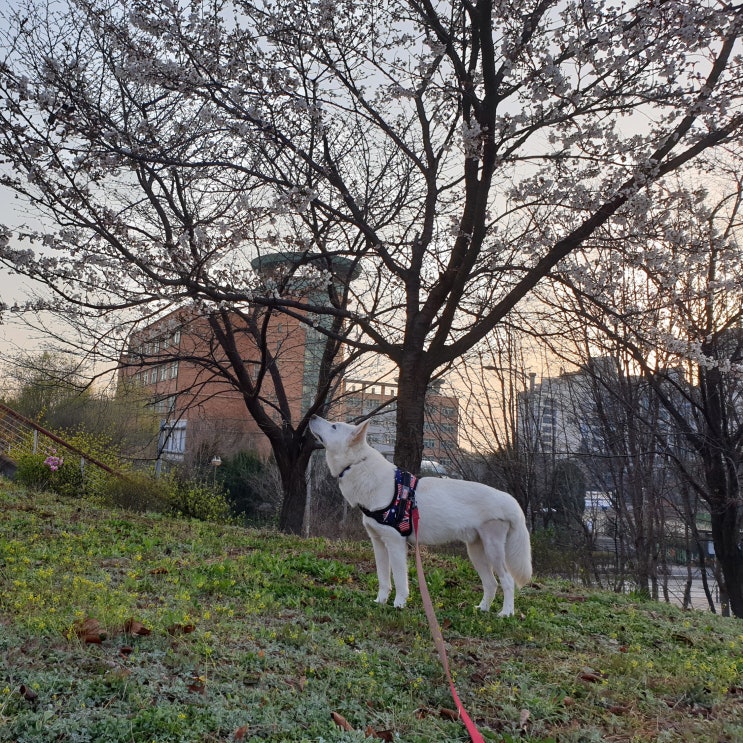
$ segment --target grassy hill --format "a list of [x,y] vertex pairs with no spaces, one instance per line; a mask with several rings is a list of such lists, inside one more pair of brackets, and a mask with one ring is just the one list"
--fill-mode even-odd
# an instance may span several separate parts
[[[468,740],[464,727],[451,717],[451,702],[416,590],[406,611],[377,606],[373,559],[370,544],[297,539],[271,532],[124,512],[47,494],[27,493],[0,479],[0,741],[66,742],[361,741],[372,736],[382,740],[439,742]],[[685,613],[672,607],[609,593],[592,592],[539,577],[517,595],[515,617],[507,619],[474,611],[480,597],[478,580],[467,560],[426,552],[424,562],[462,700],[487,741],[743,741],[743,623],[705,613]]]

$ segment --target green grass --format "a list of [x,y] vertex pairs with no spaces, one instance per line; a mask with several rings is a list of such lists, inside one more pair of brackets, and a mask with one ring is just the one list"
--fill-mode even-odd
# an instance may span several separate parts
[[[375,605],[376,581],[370,544],[292,538],[272,532],[124,512],[46,494],[28,493],[0,480],[0,742],[62,742],[363,741],[367,733],[405,742],[467,741],[463,726],[445,715],[453,704],[436,656],[416,590],[406,611]],[[743,625],[740,621],[580,588],[540,578],[517,594],[516,617],[505,619],[473,610],[479,600],[478,579],[466,559],[429,552],[423,557],[460,697],[487,741],[743,741]],[[85,619],[97,620],[104,639],[98,644],[84,642],[75,631]],[[148,635],[130,636],[122,628],[132,618],[151,631]],[[331,718],[333,711],[347,720],[353,731],[340,729]]]

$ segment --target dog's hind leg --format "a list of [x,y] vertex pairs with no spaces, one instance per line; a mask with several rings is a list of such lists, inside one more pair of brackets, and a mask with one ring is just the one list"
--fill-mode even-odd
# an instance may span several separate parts
[[467,550],[469,557],[481,580],[483,588],[483,597],[477,608],[482,611],[487,611],[489,610],[497,591],[497,582],[493,574],[491,564],[485,552],[484,546],[481,539],[478,535],[472,542],[467,543]]
[[501,616],[511,616],[514,612],[514,603],[515,583],[513,578],[508,570],[505,557],[505,547],[506,539],[510,526],[508,522],[499,520],[490,520],[478,528],[478,531],[487,560],[500,581],[504,596],[503,608],[499,614]]
[[392,587],[390,569],[390,561],[387,547],[381,537],[371,529],[366,529],[369,535],[371,540],[374,552],[378,581],[378,593],[375,601],[380,604],[385,604],[389,596]]

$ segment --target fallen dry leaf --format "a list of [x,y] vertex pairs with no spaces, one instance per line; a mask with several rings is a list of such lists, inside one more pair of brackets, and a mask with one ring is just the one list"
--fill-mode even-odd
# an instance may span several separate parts
[[365,731],[365,737],[370,738],[379,739],[387,742],[388,743],[392,743],[394,740],[394,732],[391,730],[375,730],[369,726]]
[[84,642],[90,644],[99,644],[106,639],[107,634],[102,628],[99,621],[89,617],[76,624],[73,628],[76,635]]
[[289,678],[285,679],[285,683],[292,688],[297,690],[301,692],[305,689],[307,683],[307,679],[305,676],[301,676],[298,678]]
[[166,631],[172,636],[176,636],[184,634],[188,634],[195,631],[195,626],[192,624],[174,624],[166,628]]
[[233,734],[233,739],[238,742],[243,741],[249,730],[249,725],[243,725],[235,731],[234,736]]
[[599,683],[603,681],[605,677],[602,673],[594,671],[588,668],[584,668],[577,678],[583,681],[590,683]]
[[136,620],[133,617],[126,620],[123,627],[124,634],[135,636],[147,636],[151,634],[151,630],[146,627],[140,622]]
[[206,678],[197,674],[198,673],[193,673],[189,679],[190,683],[187,684],[187,690],[195,693],[204,694],[205,690]]
[[526,709],[522,709],[520,712],[520,717],[519,726],[522,731],[526,731],[527,726],[530,718],[530,711]]
[[458,721],[460,718],[459,711],[447,708],[440,708],[439,712],[440,716],[446,719],[449,719],[453,721]]
[[335,712],[331,712],[331,717],[334,723],[340,728],[345,731],[353,731],[353,728],[343,716]]
[[38,695],[33,689],[25,684],[22,684],[19,689],[20,695],[27,701],[33,702],[37,699]]

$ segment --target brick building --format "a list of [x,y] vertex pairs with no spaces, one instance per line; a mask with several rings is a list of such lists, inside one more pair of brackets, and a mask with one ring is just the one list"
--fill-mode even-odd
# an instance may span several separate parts
[[[139,386],[151,401],[161,419],[161,433],[156,458],[168,461],[201,461],[212,456],[228,456],[240,451],[253,451],[263,458],[270,454],[269,442],[248,412],[242,395],[233,379],[234,372],[205,315],[192,309],[180,309],[133,334],[121,365],[120,382]],[[258,396],[275,422],[286,418],[295,423],[314,400],[325,338],[319,328],[326,319],[319,315],[311,325],[282,312],[259,319],[256,332],[235,314],[229,316],[234,330],[236,349],[253,384],[260,380]],[[279,252],[260,256],[252,261],[253,268],[263,279],[292,295],[304,297],[313,305],[327,301],[327,276],[332,275],[337,290],[357,276],[357,267],[345,258],[334,258],[330,275],[327,257],[299,252]],[[280,400],[271,375],[277,369],[284,392],[285,410],[279,411]]]
[[[120,381],[138,386],[147,396],[161,420],[161,431],[157,457],[171,462],[204,460],[214,455],[229,456],[239,451],[253,451],[263,458],[270,454],[270,444],[248,412],[241,394],[228,378],[229,368],[225,354],[215,341],[206,317],[185,311],[178,311],[132,335],[120,372]],[[298,319],[276,314],[265,326],[264,341],[280,369],[292,421],[302,414],[303,398],[311,384],[313,360],[310,347],[319,340],[308,336],[314,332]],[[240,332],[239,320],[233,318],[237,326],[236,345],[248,373],[255,382],[262,369],[261,352],[250,332]],[[262,380],[261,395],[269,405],[277,399],[269,373]],[[281,417],[277,409],[271,414],[277,422]]]

